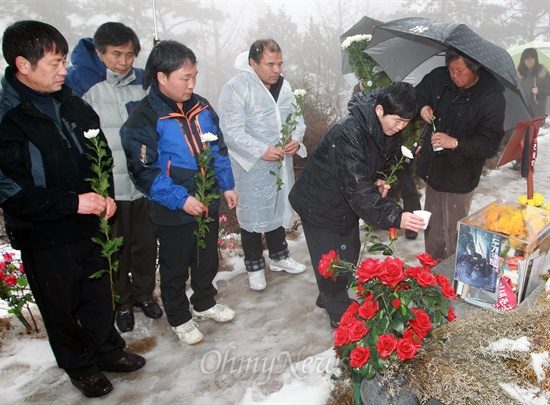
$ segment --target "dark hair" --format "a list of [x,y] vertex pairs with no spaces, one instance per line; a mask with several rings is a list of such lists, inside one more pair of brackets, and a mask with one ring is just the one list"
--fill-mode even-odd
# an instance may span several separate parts
[[528,68],[524,64],[525,59],[530,58],[535,58],[535,63],[533,67],[533,75],[537,75],[542,67],[542,66],[539,62],[538,53],[535,48],[525,48],[521,55],[519,64],[517,69],[519,73],[522,77],[526,77],[529,72]]
[[260,62],[265,49],[271,52],[282,52],[280,47],[277,42],[272,39],[259,39],[254,42],[251,47],[249,51],[248,60],[253,59],[258,65]]
[[176,41],[170,40],[164,40],[157,43],[153,48],[147,60],[144,72],[143,87],[144,89],[148,88],[152,81],[158,85],[157,73],[161,72],[168,76],[173,72],[181,68],[186,63],[191,63],[193,66],[197,64],[197,60],[193,51],[186,46]]
[[68,43],[61,33],[51,25],[37,21],[26,20],[17,22],[8,27],[4,32],[2,42],[2,49],[5,60],[13,71],[17,71],[15,61],[18,56],[22,56],[30,62],[31,68],[35,67],[39,60],[43,57],[45,53],[50,52],[64,56],[68,55]]
[[133,45],[133,50],[136,57],[139,55],[141,48],[139,40],[135,32],[130,28],[119,22],[107,22],[99,26],[94,35],[93,40],[95,48],[101,53],[105,53],[107,46],[121,46],[131,42]]
[[475,73],[480,68],[481,64],[459,51],[453,48],[448,48],[445,55],[445,65],[448,66],[453,61],[460,58],[464,60],[466,67],[470,70]]
[[381,89],[376,96],[376,104],[383,106],[384,115],[397,115],[402,118],[407,119],[412,119],[417,115],[418,109],[418,105],[414,88],[410,83],[402,82],[395,82]]

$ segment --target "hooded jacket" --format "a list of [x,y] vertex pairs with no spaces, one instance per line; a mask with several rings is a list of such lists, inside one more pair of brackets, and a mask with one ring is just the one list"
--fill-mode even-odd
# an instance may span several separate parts
[[66,82],[73,90],[92,106],[101,118],[101,127],[106,136],[113,155],[113,175],[115,187],[115,200],[120,201],[133,201],[143,197],[142,193],[137,190],[128,173],[126,158],[120,139],[120,129],[138,103],[147,93],[142,86],[143,69],[133,68],[128,75],[121,75],[107,68],[97,54],[91,38],[84,38],[79,41],[72,54],[71,59],[73,66],[69,67]]
[[[20,191],[14,194],[3,203],[7,232],[13,247],[20,250],[43,248],[64,244],[96,236],[99,230],[98,216],[77,214],[79,199],[77,195],[93,191],[87,179],[94,176],[90,169],[91,161],[84,155],[90,152],[87,147],[91,142],[84,137],[84,132],[99,128],[99,118],[91,107],[64,85],[60,91],[51,94],[55,107],[59,112],[61,123],[42,113],[20,89],[21,85],[8,66],[2,82],[2,90],[0,94],[0,169],[6,177],[16,184]],[[104,134],[100,131],[99,137],[105,141]]]
[[[218,117],[206,99],[194,94],[184,104],[181,111],[175,102],[162,94],[154,82],[147,96],[142,100],[121,129],[122,142],[128,161],[128,169],[137,187],[153,201],[150,208],[151,218],[155,224],[167,226],[186,224],[195,221],[194,217],[186,213],[183,208],[188,197],[196,195],[197,187],[194,177],[198,173],[197,154],[204,149],[200,136],[209,132],[217,136],[219,140],[211,142],[211,150],[214,156],[210,169],[214,171],[215,177],[210,193],[219,193],[234,189],[234,181],[223,135],[218,126]],[[209,212],[214,214],[219,208],[221,199],[216,199],[209,205]]]
[[[281,227],[290,228],[294,219],[294,213],[288,203],[287,197],[294,182],[293,159],[289,155],[283,158],[280,177],[283,181],[282,189],[277,193],[276,175],[279,162],[262,160],[262,156],[270,146],[274,146],[280,141],[282,124],[294,110],[295,97],[289,83],[281,78],[282,86],[276,101],[272,95],[249,64],[247,51],[236,58],[235,67],[242,72],[234,77],[223,87],[218,104],[218,109],[220,116],[220,125],[224,133],[236,181],[236,191],[239,196],[237,215],[241,227],[250,232],[268,232]],[[291,136],[300,143],[299,156],[305,157],[307,153],[302,141],[306,129],[302,117],[298,117],[296,129]]]
[[485,160],[497,154],[504,132],[503,128],[505,109],[504,88],[495,78],[483,69],[478,70],[479,76],[478,82],[469,88],[461,91],[452,81],[447,67],[440,67],[427,74],[417,86],[416,91],[420,107],[430,105],[434,111],[436,129],[457,139],[459,143],[456,149],[446,149],[445,154],[441,156],[434,156],[428,135],[421,148],[415,172],[437,191],[464,194],[474,190],[479,183]]
[[376,180],[383,177],[379,172],[387,172],[396,159],[402,141],[400,132],[390,137],[385,135],[375,111],[376,102],[374,93],[358,93],[350,101],[348,106],[349,114],[330,129],[318,143],[297,180],[289,196],[290,202],[303,221],[316,227],[327,229],[340,234],[348,234],[358,223],[359,218],[381,229],[400,226],[402,210],[390,197],[383,198],[375,184]]

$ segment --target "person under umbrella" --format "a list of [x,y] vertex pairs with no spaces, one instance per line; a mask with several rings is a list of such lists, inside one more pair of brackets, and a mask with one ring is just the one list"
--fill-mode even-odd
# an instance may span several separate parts
[[[457,222],[468,215],[474,191],[479,182],[485,160],[496,154],[504,134],[503,125],[506,106],[503,87],[496,78],[479,65],[480,64],[454,49],[449,47],[445,56],[445,66],[436,68],[426,75],[416,87],[416,92],[421,110],[421,118],[429,124],[434,117],[437,131],[431,138],[426,140],[420,151],[417,166],[417,173],[426,183],[425,210],[432,212],[429,228],[425,232],[425,250],[434,258],[445,259],[455,253],[457,242]],[[444,156],[435,156],[432,146],[445,148]]]

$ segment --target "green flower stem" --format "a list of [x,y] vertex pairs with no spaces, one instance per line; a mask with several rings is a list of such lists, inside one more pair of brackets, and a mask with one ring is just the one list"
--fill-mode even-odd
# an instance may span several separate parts
[[[285,123],[282,124],[281,131],[281,137],[279,142],[274,146],[283,150],[292,139],[292,135],[296,128],[298,123],[297,118],[303,115],[301,107],[303,100],[303,95],[296,95],[294,104],[293,102],[294,111],[287,116]],[[270,174],[276,177],[276,184],[277,188],[274,211],[275,213],[277,209],[278,199],[278,192],[282,189],[284,182],[281,177],[281,170],[285,158],[284,156],[278,160],[277,168],[277,172],[270,171]]]
[[[107,199],[110,185],[110,177],[112,170],[112,158],[107,155],[107,144],[96,135],[86,145],[92,152],[86,154],[87,158],[91,161],[91,169],[96,177],[86,179],[91,185],[93,191]],[[96,237],[92,238],[93,242],[101,246],[102,253],[102,257],[106,258],[108,265],[108,270],[102,269],[91,275],[90,278],[101,278],[105,272],[109,274],[113,311],[115,308],[115,303],[119,301],[119,296],[116,290],[114,275],[118,270],[118,260],[113,260],[113,255],[117,253],[122,245],[123,241],[123,237],[118,237],[111,239],[110,225],[105,218],[105,212],[100,215],[100,233],[103,237]]]
[[[203,151],[197,156],[197,162],[199,170],[195,176],[195,182],[197,186],[197,192],[194,197],[200,202],[208,207],[211,203],[216,199],[220,198],[220,194],[215,194],[210,192],[215,183],[215,178],[213,169],[211,167],[211,162],[214,156],[211,150],[210,142],[204,142]],[[194,231],[194,235],[197,239],[197,243],[198,247],[197,252],[197,265],[199,264],[200,250],[206,248],[205,238],[207,232],[209,232],[208,224],[213,221],[213,218],[208,215],[208,208],[207,209],[206,213],[194,217],[198,224],[198,228]]]

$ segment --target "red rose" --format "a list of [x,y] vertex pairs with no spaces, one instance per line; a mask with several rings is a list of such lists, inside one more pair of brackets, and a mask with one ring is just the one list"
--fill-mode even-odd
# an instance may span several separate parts
[[339,323],[339,326],[348,329],[357,321],[355,314],[345,312],[342,316]]
[[338,255],[333,249],[329,253],[323,254],[320,261],[318,265],[318,270],[321,275],[326,278],[332,277],[334,272],[333,265],[338,265]]
[[20,263],[19,268],[20,272],[24,274],[25,273],[24,268],[24,267],[23,263]]
[[322,258],[319,262],[318,266],[318,270],[321,275],[326,278],[332,277],[333,273],[332,262],[328,260],[324,260]]
[[431,273],[423,271],[418,275],[417,280],[418,284],[424,287],[428,286],[437,285],[437,282],[435,276]]
[[455,320],[456,319],[456,315],[453,310],[452,307],[449,307],[447,318],[448,321],[451,322]]
[[359,307],[358,311],[358,315],[367,320],[371,319],[378,311],[379,310],[379,306],[378,301],[374,302],[374,297],[371,293],[365,300],[363,304]]
[[367,296],[369,294],[369,290],[362,285],[364,284],[358,283],[356,288],[357,288],[356,294],[358,298],[362,298]]
[[453,287],[448,283],[447,284],[441,285],[442,294],[447,298],[455,300],[456,299],[456,295]]
[[416,332],[412,329],[406,329],[403,334],[403,338],[406,339],[410,339],[415,346],[419,348],[422,347],[422,338],[416,334]]
[[3,280],[6,285],[11,287],[17,283],[17,277],[14,275],[9,275],[5,277],[4,280]]
[[415,314],[416,318],[409,320],[409,324],[420,337],[423,338],[427,335],[427,333],[433,329],[433,325],[431,323],[429,315],[421,309],[417,309],[411,308],[411,311]]
[[394,335],[390,334],[386,334],[378,336],[378,341],[375,345],[382,359],[385,359],[391,355],[395,349],[397,345],[397,340]]
[[440,262],[438,260],[434,260],[430,255],[426,253],[423,253],[416,256],[416,257],[420,262],[422,265],[433,266],[434,266]]
[[339,327],[334,330],[334,341],[335,347],[345,345],[351,342],[348,331],[347,329],[339,326]]
[[358,278],[358,282],[361,283],[368,281],[375,277],[379,277],[383,272],[379,259],[366,258],[357,268],[355,273]]
[[405,280],[404,271],[403,273],[404,266],[404,262],[397,258],[392,258],[388,257],[381,265],[384,269],[384,273],[381,275],[379,277],[383,284],[388,285],[394,287],[400,282]]
[[395,309],[397,309],[401,307],[402,303],[400,299],[396,298],[392,301],[392,307]]
[[418,348],[414,344],[412,340],[407,338],[403,338],[398,340],[396,348],[397,354],[399,359],[403,361],[410,359],[414,357],[418,351]]
[[359,303],[356,301],[352,301],[352,303],[350,304],[345,312],[345,313],[349,313],[354,315],[355,314],[357,313],[359,307]]
[[405,270],[405,275],[411,277],[415,279],[417,279],[420,273],[422,272],[423,268],[420,266],[412,266],[414,267],[409,267],[406,269]]
[[352,342],[356,342],[358,341],[364,336],[368,333],[369,329],[365,327],[365,325],[363,321],[356,320],[356,322],[349,328],[348,329],[348,333],[350,338]]
[[398,235],[396,234],[398,233],[396,228],[389,228],[389,240],[392,241],[396,241],[398,239]]
[[370,356],[370,351],[367,347],[357,346],[350,354],[350,366],[355,367],[361,368],[368,360]]
[[441,286],[445,284],[449,284],[449,281],[447,277],[443,275],[439,274],[436,274],[435,276],[438,284]]
[[0,271],[0,280],[1,282],[4,278],[5,277],[5,273],[1,270]]
[[4,261],[7,263],[11,263],[13,261],[14,255],[13,253],[4,253],[3,256]]

